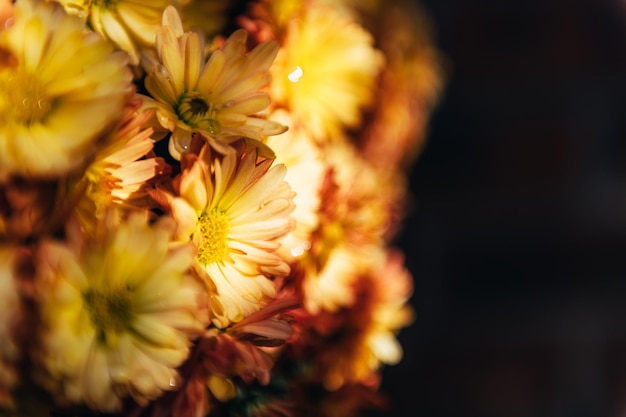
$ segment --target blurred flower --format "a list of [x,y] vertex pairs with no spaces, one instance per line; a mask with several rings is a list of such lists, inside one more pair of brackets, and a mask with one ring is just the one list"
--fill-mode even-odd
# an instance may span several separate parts
[[71,195],[68,182],[64,180],[30,180],[19,177],[13,177],[4,182],[0,181],[0,241],[17,242],[24,242],[44,235],[48,233],[54,233],[63,227],[67,215],[72,205],[69,196]]
[[367,408],[384,405],[378,393],[384,365],[398,364],[403,354],[396,334],[412,321],[412,280],[401,253],[390,247],[410,204],[407,169],[421,148],[429,116],[441,92],[445,62],[433,46],[427,19],[407,0],[56,0],[0,0],[0,301],[7,311],[0,315],[0,415],[33,417],[44,415],[135,417],[354,417]]
[[193,257],[192,245],[172,247],[170,240],[174,227],[172,220],[164,217],[151,227],[142,213],[134,213],[124,222],[112,215],[107,217],[104,229],[85,246],[71,239],[68,245],[50,240],[41,243],[37,265],[41,289],[42,319],[44,323],[42,338],[44,350],[41,359],[49,375],[48,388],[75,403],[84,402],[90,407],[107,412],[121,410],[123,398],[129,394],[141,405],[180,385],[176,368],[187,358],[191,338],[199,334],[204,326],[201,311],[202,286],[188,273]]
[[[401,172],[385,167],[380,167],[365,159],[359,149],[351,144],[337,141],[324,148],[325,159],[331,170],[329,181],[322,192],[321,227],[322,240],[327,244],[337,241],[346,241],[357,246],[385,244],[394,234],[404,211],[407,195],[406,179]],[[328,234],[324,230],[330,230],[332,234]]]
[[181,368],[181,374],[185,380],[181,390],[162,397],[157,403],[154,416],[170,415],[175,416],[204,416],[220,403],[227,403],[249,389],[248,384],[256,381],[263,386],[270,383],[270,373],[275,361],[275,353],[270,350],[283,345],[293,332],[287,318],[288,312],[297,305],[297,298],[282,295],[264,307],[237,323],[223,330],[209,328],[198,341],[190,359]]
[[[342,6],[346,13],[351,13],[357,15],[364,15],[372,13],[384,14],[378,8],[387,6],[386,10],[394,8],[382,0],[316,0],[322,3],[331,3],[338,6]],[[393,3],[394,7],[398,1]]]
[[337,141],[326,145],[324,149],[325,161],[328,167],[321,190],[321,202],[319,212],[319,224],[311,234],[311,247],[297,259],[301,264],[301,274],[297,277],[303,292],[304,305],[311,314],[318,314],[321,310],[334,312],[343,307],[352,305],[355,299],[353,285],[370,265],[369,254],[371,250],[385,245],[388,238],[394,230],[392,226],[397,223],[404,196],[404,183],[394,174],[378,170],[362,158],[350,144]]
[[344,244],[340,244],[329,249],[323,253],[314,251],[308,254],[302,259],[303,267],[302,287],[305,309],[312,314],[318,314],[322,311],[337,312],[340,308],[352,305],[356,301],[353,289],[354,282],[360,275],[364,267],[365,255],[362,251]]
[[214,408],[215,401],[210,396],[207,387],[207,378],[200,368],[196,365],[191,373],[186,375],[179,390],[168,392],[154,403],[150,417],[163,417],[167,416],[178,417],[206,417]]
[[146,123],[151,116],[151,112],[138,112],[141,102],[137,99],[128,102],[124,109],[124,115],[116,130],[106,139],[85,171],[75,188],[75,192],[81,196],[76,211],[77,217],[89,235],[93,233],[98,223],[102,221],[107,210],[112,206],[126,209],[155,207],[155,203],[147,192],[154,184],[169,177],[172,168],[162,158],[151,155],[154,145],[150,138],[152,128],[145,128]]
[[327,392],[315,399],[311,399],[310,391],[305,390],[301,397],[305,404],[300,406],[300,409],[305,409],[304,417],[355,417],[365,415],[364,410],[378,410],[377,415],[385,406],[385,399],[377,389],[361,384],[356,383],[354,384],[345,384],[339,389]]
[[154,46],[156,30],[160,24],[163,11],[169,5],[180,7],[181,0],[117,0],[113,1],[99,0],[55,0],[62,4],[69,13],[74,14],[85,20],[89,27],[114,43],[121,49],[129,53],[131,65],[138,65],[142,50]]
[[207,283],[211,296],[212,321],[215,326],[222,328],[233,322],[239,321],[260,308],[275,296],[275,287],[268,277],[288,275],[290,269],[276,252],[280,245],[279,240],[293,228],[293,219],[289,217],[294,208],[292,191],[287,183],[283,181],[286,169],[284,165],[272,165],[272,159],[260,158],[256,147],[246,148],[244,142],[224,155],[214,152],[208,144],[204,145],[199,155],[186,154],[181,163],[182,173],[179,180],[177,197],[169,197],[172,214],[178,224],[178,238],[184,241],[192,240],[197,249],[195,268]]
[[[293,334],[293,330],[285,318],[285,313],[299,306],[299,299],[291,295],[285,293],[279,295],[267,305],[243,319],[243,320],[232,325],[227,329],[227,333],[240,340],[250,341],[257,346],[274,347],[282,345]],[[261,384],[269,382],[269,374],[267,379],[261,380]]]
[[278,110],[270,114],[269,118],[289,127],[288,131],[281,135],[267,138],[266,142],[276,154],[275,163],[284,164],[287,168],[285,180],[296,194],[293,199],[296,206],[292,215],[296,222],[296,228],[281,240],[280,255],[291,262],[311,248],[311,234],[318,227],[321,199],[320,195],[327,167],[324,162],[322,150],[314,144],[313,140],[305,129],[295,124],[289,114],[283,110]]
[[[90,157],[92,147],[102,133],[118,120],[122,113],[123,104],[130,90],[131,73],[125,68],[126,58],[123,54],[113,53],[112,47],[94,33],[87,33],[78,17],[69,16],[58,4],[22,1],[16,4],[11,25],[0,33],[0,48],[10,52],[15,60],[14,65],[0,67],[0,179],[12,174],[43,176],[62,175],[79,166]],[[76,120],[89,120],[87,125]]]
[[181,16],[184,28],[187,30],[193,30],[201,32],[206,36],[213,36],[225,27],[228,22],[228,14],[234,6],[236,2],[232,0],[183,0],[183,5],[181,9]]
[[409,303],[409,298],[412,294],[413,288],[413,279],[409,271],[404,265],[404,255],[397,249],[388,249],[385,253],[381,253],[380,262],[376,264],[368,276],[359,283],[356,291],[364,301],[369,301],[369,305],[365,303],[364,309],[370,308],[370,323],[365,333],[364,343],[371,356],[367,361],[373,369],[381,364],[395,365],[401,360],[403,352],[401,346],[396,338],[398,331],[412,323],[414,317],[413,310]]
[[0,24],[4,27],[8,19],[12,17],[13,15],[13,4],[12,0],[0,0]]
[[355,128],[360,124],[362,110],[372,104],[378,75],[384,61],[383,55],[375,49],[373,37],[351,17],[332,5],[313,2],[305,2],[285,23],[286,27],[279,40],[281,45],[275,64],[271,68],[273,78],[270,87],[273,106],[284,106],[313,133],[314,137],[320,141],[333,140],[337,135],[341,136],[345,128]]
[[3,312],[0,316],[0,358],[0,411],[4,408],[12,405],[12,399],[11,390],[18,382],[17,362],[20,356],[18,344],[16,338],[16,330],[21,321],[22,311],[17,285],[16,271],[20,248],[4,245],[0,247],[0,304],[3,308]]
[[[231,326],[224,333],[212,328],[205,333],[201,346],[203,364],[208,373],[208,386],[213,396],[221,402],[226,402],[241,394],[249,388],[249,384],[255,381],[262,386],[267,386],[271,381],[271,371],[275,362],[275,353],[271,349],[283,345],[292,333],[291,327],[284,315],[285,311],[295,307],[297,303],[296,299],[284,298],[286,299],[276,299],[258,311],[250,315],[241,321]],[[244,382],[238,389],[234,382],[239,380]]]
[[385,53],[388,62],[383,69],[378,93],[374,108],[363,130],[356,135],[356,140],[363,149],[364,156],[373,164],[383,169],[392,170],[396,169],[407,170],[421,150],[426,137],[428,120],[441,94],[446,74],[444,57],[433,45],[431,25],[425,13],[417,4],[406,2],[404,7],[390,8],[384,13],[377,14],[378,23],[376,29],[380,34],[380,47]]
[[225,402],[231,399],[236,393],[235,387],[231,378],[237,376],[249,382],[254,379],[259,380],[261,384],[268,384],[270,380],[270,371],[274,364],[274,360],[271,355],[252,342],[244,339],[239,339],[229,333],[221,333],[213,329],[205,336],[205,340],[201,347],[204,363],[208,371],[207,381],[209,382],[209,388],[214,396],[221,402]]
[[396,333],[411,322],[413,316],[412,309],[407,303],[412,291],[412,278],[409,273],[403,266],[403,259],[401,254],[394,252],[386,252],[380,248],[369,254],[370,269],[357,280],[353,281],[355,297],[357,301],[354,306],[343,311],[334,317],[322,316],[314,325],[325,339],[334,341],[323,345],[327,347],[319,352],[319,369],[326,387],[331,390],[335,390],[348,383],[378,384],[378,370],[382,364],[394,365],[398,363],[402,356],[402,349],[396,338]]
[[204,39],[197,33],[184,31],[178,12],[169,6],[163,14],[163,25],[157,31],[156,41],[157,59],[147,53],[143,63],[146,71],[145,86],[153,98],[146,98],[148,107],[155,106],[158,120],[164,128],[172,132],[169,149],[174,158],[179,159],[181,154],[188,151],[193,133],[200,132],[212,141],[213,147],[241,136],[261,140],[266,136],[279,134],[285,131],[285,127],[275,122],[267,120],[259,114],[269,106],[269,95],[259,90],[270,82],[269,68],[274,59],[278,48],[275,42],[271,41],[258,46],[246,55],[246,31],[238,30],[229,37],[221,48],[213,51],[207,59],[204,50]]

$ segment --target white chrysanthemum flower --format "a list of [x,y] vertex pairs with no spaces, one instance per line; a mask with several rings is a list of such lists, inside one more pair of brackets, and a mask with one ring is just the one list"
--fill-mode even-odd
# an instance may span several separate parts
[[212,151],[206,143],[199,156],[189,154],[183,160],[183,170],[180,180],[179,195],[171,201],[172,214],[179,224],[178,237],[183,240],[191,240],[197,248],[196,268],[208,284],[211,297],[212,320],[214,325],[221,328],[238,321],[258,310],[275,296],[275,288],[269,276],[287,276],[290,268],[276,252],[280,245],[279,240],[293,228],[293,220],[290,215],[294,208],[293,193],[287,183],[283,181],[286,170],[284,165],[272,166],[272,160],[258,157],[257,149],[236,149],[223,156]]
[[13,17],[8,28],[0,32],[0,48],[11,54],[12,64],[0,67],[0,178],[13,174],[44,176],[62,175],[79,166],[92,155],[94,144],[103,132],[110,128],[121,117],[123,105],[131,90],[132,75],[126,66],[128,59],[126,53],[113,53],[113,47],[94,32],[86,32],[81,19],[67,14],[59,4],[30,1],[16,2]]
[[69,246],[60,242],[46,241],[41,244],[36,265],[40,284],[44,289],[41,296],[41,317],[43,324],[41,360],[51,379],[49,389],[75,403],[83,402],[92,408],[107,412],[120,410],[123,399],[130,394],[139,404],[143,404],[178,386],[179,378],[176,368],[187,358],[192,338],[204,329],[201,311],[201,297],[205,294],[202,284],[189,273],[194,254],[192,245],[174,245],[170,242],[175,226],[172,220],[164,217],[150,227],[144,214],[134,213],[125,221],[114,221],[113,217],[106,219],[107,226],[84,247],[71,241]]

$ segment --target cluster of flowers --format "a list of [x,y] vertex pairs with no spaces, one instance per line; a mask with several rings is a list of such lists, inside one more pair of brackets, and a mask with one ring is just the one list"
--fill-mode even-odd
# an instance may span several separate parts
[[391,245],[405,211],[407,170],[419,151],[428,117],[442,84],[440,58],[430,43],[426,22],[410,2],[303,0],[222,1],[218,0],[3,0],[0,4],[0,298],[0,415],[51,415],[208,416],[348,416],[377,403],[381,367],[402,359],[396,332],[411,322],[412,278],[405,267],[402,253]]

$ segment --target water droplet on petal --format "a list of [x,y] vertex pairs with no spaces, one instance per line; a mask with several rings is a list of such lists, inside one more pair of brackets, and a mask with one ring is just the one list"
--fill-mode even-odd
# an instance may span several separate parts
[[180,384],[180,378],[177,374],[176,376],[171,377],[169,381],[169,386],[172,388],[177,388]]
[[64,6],[66,11],[70,14],[78,17],[83,20],[86,20],[87,16],[87,11],[82,6],[69,3]]
[[156,68],[157,72],[159,72],[165,79],[169,80],[170,79],[170,75],[169,72],[165,66],[159,64]]
[[218,126],[217,122],[213,120],[209,120],[208,126],[208,130],[210,134],[215,135],[219,134],[220,132],[219,126]]

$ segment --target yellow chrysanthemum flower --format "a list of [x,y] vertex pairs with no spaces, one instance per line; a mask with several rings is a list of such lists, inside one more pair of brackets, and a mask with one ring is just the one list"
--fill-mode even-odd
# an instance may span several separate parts
[[119,126],[111,136],[105,140],[104,145],[97,152],[94,159],[88,166],[74,189],[80,196],[76,211],[78,219],[88,234],[92,234],[98,222],[102,220],[107,210],[113,206],[127,209],[140,208],[150,208],[155,204],[148,194],[152,186],[161,179],[169,178],[172,169],[162,158],[151,155],[154,145],[150,137],[153,130],[144,126],[151,116],[151,112],[138,112],[142,100],[138,99],[129,101]]
[[[200,34],[193,32],[184,32],[178,12],[172,7],[168,7],[163,15],[163,26],[157,30],[156,43],[158,60],[150,55],[145,55],[144,67],[146,71],[145,86],[153,99],[147,98],[148,106],[155,106],[158,120],[164,128],[172,132],[169,149],[173,157],[179,158],[182,153],[187,152],[194,132],[201,132],[207,138],[228,140],[241,136],[261,140],[266,136],[283,133],[287,128],[277,123],[266,119],[259,114],[268,107],[270,100],[268,94],[259,90],[270,82],[269,68],[278,50],[277,44],[272,40],[260,45],[246,55],[246,31],[238,30],[229,37],[221,48],[213,51],[207,59],[203,40]],[[219,144],[213,140],[214,147]]]
[[41,361],[49,376],[48,389],[74,403],[84,402],[92,408],[107,412],[121,409],[123,399],[130,394],[139,404],[144,404],[179,385],[179,376],[176,369],[188,356],[191,338],[201,333],[206,323],[200,310],[207,300],[203,285],[189,273],[194,254],[192,245],[172,245],[170,240],[175,228],[172,219],[164,217],[152,226],[148,224],[146,215],[136,212],[125,221],[120,221],[112,216],[103,221],[97,239],[92,239],[85,247],[71,240],[68,244],[46,240],[40,246],[36,264],[39,285],[42,290],[40,303],[43,332],[41,336]]
[[212,151],[206,143],[198,156],[189,153],[183,160],[183,168],[177,197],[171,201],[172,214],[179,224],[178,237],[182,240],[191,240],[197,248],[195,267],[207,283],[211,297],[212,322],[216,326],[222,328],[233,322],[237,322],[259,309],[275,296],[275,288],[269,276],[287,276],[290,268],[276,252],[280,245],[279,240],[293,228],[293,220],[289,215],[294,210],[293,193],[288,184],[283,181],[286,170],[284,165],[272,166],[272,160],[263,158],[259,162],[256,149],[239,148],[222,155]]
[[94,143],[102,133],[121,117],[123,105],[130,91],[132,76],[126,67],[127,54],[113,52],[113,47],[97,34],[85,32],[83,23],[78,18],[68,15],[59,4],[28,1],[16,2],[11,26],[0,33],[0,48],[11,53],[14,63],[0,67],[0,178],[13,174],[33,176],[48,176],[61,175],[78,166],[91,156]]
[[383,64],[383,55],[374,48],[374,38],[349,15],[342,12],[340,8],[314,2],[305,5],[286,21],[281,41],[281,47],[275,62],[271,69],[273,78],[270,87],[270,93],[274,104],[284,106],[306,125],[319,141],[327,140],[341,134],[345,128],[356,128],[361,122],[363,109],[371,104],[373,100],[377,77]]
[[317,228],[319,221],[320,195],[327,169],[321,149],[315,145],[307,130],[295,124],[290,115],[285,110],[278,110],[270,114],[269,118],[289,127],[289,130],[282,135],[267,138],[266,142],[276,154],[275,163],[283,163],[287,168],[285,180],[296,194],[294,198],[295,209],[292,215],[296,222],[296,228],[281,241],[280,253],[286,259],[292,261],[300,256],[311,247],[311,233]]
[[161,22],[161,17],[165,8],[170,5],[180,8],[181,0],[117,0],[113,1],[101,0],[55,0],[62,4],[69,13],[75,14],[84,19],[88,26],[116,44],[119,48],[128,52],[132,65],[139,65],[141,54],[144,49],[153,47],[155,42],[155,33]]

